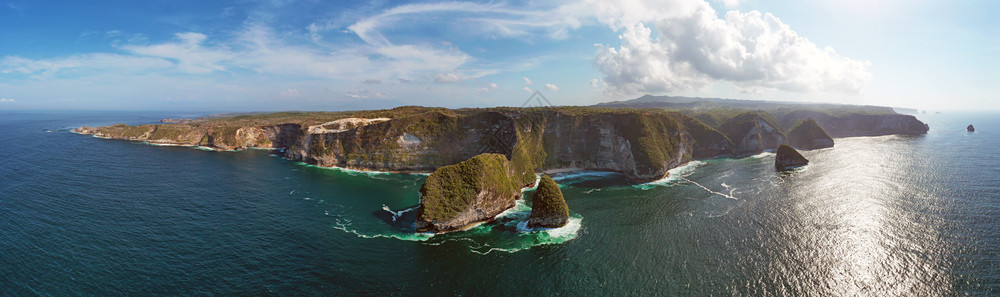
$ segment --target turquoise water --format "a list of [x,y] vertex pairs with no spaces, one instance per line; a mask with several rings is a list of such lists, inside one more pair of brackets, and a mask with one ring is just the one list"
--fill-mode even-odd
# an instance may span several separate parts
[[[813,163],[790,174],[775,173],[772,153],[740,159],[702,160],[674,170],[669,179],[645,185],[628,185],[621,176],[607,173],[581,172],[557,175],[573,217],[568,227],[532,232],[517,228],[531,208],[526,200],[496,222],[458,233],[433,236],[408,232],[406,223],[425,175],[377,174],[314,167],[281,159],[267,151],[215,152],[102,139],[73,134],[69,128],[119,123],[150,123],[162,118],[194,115],[159,113],[1,113],[0,117],[0,295],[655,295],[862,295],[875,296],[988,295],[1000,292],[1000,223],[1000,156],[1000,117],[994,114],[921,115],[932,128],[926,136],[893,136],[838,139],[835,148],[803,152]],[[966,133],[964,127],[975,123],[978,132]]]

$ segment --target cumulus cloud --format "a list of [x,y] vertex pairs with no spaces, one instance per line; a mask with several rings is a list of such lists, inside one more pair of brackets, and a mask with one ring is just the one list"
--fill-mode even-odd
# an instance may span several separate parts
[[533,93],[534,92],[531,88],[527,87],[524,87],[521,89],[529,93]]
[[551,84],[546,84],[545,87],[546,88],[551,91],[558,91],[559,89],[556,85],[549,83]]
[[16,101],[15,99],[5,98],[0,98],[0,103],[16,103]]
[[498,88],[498,85],[495,83],[490,83],[489,86],[494,89]]
[[439,73],[441,74],[437,74],[434,78],[435,83],[451,83],[458,82],[462,81],[462,78],[455,74],[451,73]]
[[525,85],[532,85],[533,83],[533,81],[527,77],[523,77],[523,82],[524,80]]
[[[831,48],[821,48],[798,34],[772,14],[763,14],[757,11],[746,12],[730,11],[722,18],[718,18],[714,9],[702,0],[675,0],[660,6],[638,5],[644,9],[664,12],[664,14],[634,12],[617,8],[603,11],[611,17],[605,21],[614,28],[622,25],[621,46],[615,47],[598,43],[594,66],[605,75],[603,79],[612,93],[627,94],[697,90],[716,82],[728,82],[740,88],[761,87],[797,92],[824,92],[850,94],[859,94],[871,75],[868,70],[869,62],[842,57]],[[649,4],[642,1],[632,1],[639,4]]]

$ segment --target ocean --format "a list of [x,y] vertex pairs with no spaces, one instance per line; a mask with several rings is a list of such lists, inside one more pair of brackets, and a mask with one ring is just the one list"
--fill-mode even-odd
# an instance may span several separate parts
[[[136,112],[20,112],[0,111],[0,296],[260,295],[513,296],[589,295],[606,296],[690,295],[895,296],[1000,295],[1000,113],[955,113],[917,115],[932,128],[927,135],[841,138],[833,148],[802,152],[812,163],[791,173],[776,173],[770,152],[745,158],[700,160],[674,170],[667,180],[632,186],[616,173],[576,172],[555,175],[573,215],[567,227],[529,233],[518,227],[531,208],[526,200],[495,222],[463,232],[432,236],[406,231],[424,174],[371,173],[316,167],[279,158],[270,151],[216,152],[83,136],[69,130],[81,126],[152,123],[162,118],[191,117],[198,113]],[[967,124],[974,124],[978,132],[965,132]]]

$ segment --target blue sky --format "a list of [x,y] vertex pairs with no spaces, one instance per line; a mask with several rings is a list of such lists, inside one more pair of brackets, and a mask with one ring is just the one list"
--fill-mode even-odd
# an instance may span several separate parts
[[557,105],[583,105],[634,98],[646,94],[885,105],[937,110],[964,109],[1000,109],[1000,19],[991,15],[1000,10],[998,1],[846,0],[841,1],[697,0],[564,1],[418,2],[376,1],[41,1],[12,0],[0,4],[0,109],[175,110],[218,111],[371,109],[407,105],[456,107],[519,106],[537,89]]

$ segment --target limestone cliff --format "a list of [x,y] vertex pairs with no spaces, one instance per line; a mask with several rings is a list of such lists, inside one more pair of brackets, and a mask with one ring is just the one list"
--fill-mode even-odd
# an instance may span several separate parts
[[876,136],[898,134],[907,135],[926,134],[930,127],[911,115],[893,114],[873,114],[855,113],[831,114],[817,111],[803,110],[797,110],[790,112],[776,115],[785,127],[790,127],[804,119],[811,118],[815,120],[820,127],[832,137]]
[[834,145],[834,141],[819,125],[814,119],[809,118],[798,123],[788,132],[788,144],[799,149],[815,149],[833,147]]
[[735,144],[734,154],[739,155],[755,154],[776,148],[781,144],[785,143],[786,137],[779,127],[774,119],[764,113],[756,112],[745,112],[731,118],[722,123],[719,129]]
[[521,194],[520,189],[512,179],[513,173],[507,158],[499,154],[480,154],[462,162],[438,168],[428,177],[420,189],[421,201],[417,211],[416,230],[420,232],[432,232],[439,233],[463,230],[475,224],[489,221],[502,212],[514,206]]
[[[457,163],[483,153],[495,153],[505,156],[516,174],[513,179],[519,186],[530,186],[535,180],[535,172],[552,169],[582,169],[618,172],[635,184],[664,178],[670,169],[695,159],[752,154],[775,148],[788,140],[777,120],[767,112],[755,111],[707,112],[690,115],[658,109],[616,109],[583,107],[452,109],[407,106],[386,110],[343,112],[293,112],[243,115],[187,121],[182,123],[130,126],[121,124],[97,128],[81,127],[76,132],[110,138],[192,146],[196,145],[221,150],[237,150],[249,148],[267,148],[284,149],[285,158],[322,166],[335,166],[362,170],[430,172],[441,167]],[[922,133],[928,127],[910,116],[857,114],[835,116],[807,111],[777,113],[783,122],[812,115],[822,130],[837,131],[843,135],[862,135],[893,132]]]

